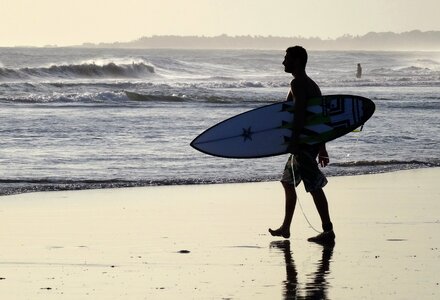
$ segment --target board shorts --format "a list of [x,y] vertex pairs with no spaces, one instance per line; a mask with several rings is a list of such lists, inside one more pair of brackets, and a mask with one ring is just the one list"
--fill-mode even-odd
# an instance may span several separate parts
[[325,176],[320,170],[316,159],[318,155],[319,151],[319,145],[309,146],[303,146],[296,156],[294,158],[291,154],[286,164],[281,180],[281,182],[297,186],[303,180],[306,192],[312,192],[316,190],[324,187],[328,182]]

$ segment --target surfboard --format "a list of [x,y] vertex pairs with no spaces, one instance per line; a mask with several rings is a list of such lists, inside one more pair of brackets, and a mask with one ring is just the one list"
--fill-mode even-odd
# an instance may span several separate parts
[[[286,153],[293,132],[294,110],[294,105],[292,101],[285,101],[263,106],[234,116],[219,123],[204,131],[193,140],[190,145],[197,150],[210,155],[228,158],[256,158],[280,155]],[[352,95],[326,95],[308,100],[306,111],[306,123],[300,135],[300,143],[312,145],[327,142],[340,137],[362,126],[373,114],[375,110],[375,104],[368,98]]]

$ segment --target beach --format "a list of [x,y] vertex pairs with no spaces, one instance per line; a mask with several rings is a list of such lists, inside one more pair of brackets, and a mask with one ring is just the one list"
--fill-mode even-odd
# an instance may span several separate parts
[[438,299],[440,292],[438,271],[440,266],[440,209],[438,183],[440,168],[428,168],[369,175],[330,177],[326,191],[337,237],[335,247],[325,247],[308,242],[307,238],[317,233],[306,222],[304,214],[314,227],[320,229],[319,219],[310,197],[300,185],[298,194],[301,207],[297,205],[292,226],[292,237],[288,240],[271,237],[266,229],[279,226],[282,220],[284,203],[282,186],[277,182],[142,187],[112,189],[29,193],[0,197],[0,299],[292,299]]

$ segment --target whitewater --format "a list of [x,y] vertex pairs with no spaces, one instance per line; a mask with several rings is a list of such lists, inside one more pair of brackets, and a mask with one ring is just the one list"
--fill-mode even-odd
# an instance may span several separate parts
[[[285,51],[229,50],[150,50],[55,48],[0,48],[0,195],[31,191],[157,185],[264,181],[278,180],[287,156],[244,160],[216,158],[200,153],[188,146],[192,139],[205,129],[226,118],[256,107],[285,100],[292,75],[284,73],[282,63]],[[440,120],[440,52],[398,52],[310,51],[307,72],[320,86],[323,94],[355,94],[372,99],[376,105],[376,112],[359,133],[355,132],[327,144],[331,163],[324,171],[328,176],[350,175],[385,172],[403,169],[440,166]],[[355,75],[358,62],[363,66],[363,76],[359,80]]]

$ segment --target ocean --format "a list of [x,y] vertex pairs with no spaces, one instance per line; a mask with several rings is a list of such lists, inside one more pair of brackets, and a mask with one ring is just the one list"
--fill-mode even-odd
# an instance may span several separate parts
[[[256,159],[227,159],[208,156],[193,149],[188,144],[202,131],[220,121],[242,112],[264,105],[285,100],[292,75],[284,73],[282,63],[285,51],[228,50],[155,50],[55,48],[0,48],[0,195],[34,191],[162,185],[197,184],[278,180],[288,155]],[[372,99],[376,105],[376,112],[359,133],[353,132],[327,144],[331,164],[323,170],[326,175],[333,176],[377,173],[405,169],[440,166],[440,52],[364,52],[310,51],[307,72],[320,86],[323,94],[355,94]],[[355,75],[358,62],[362,65],[363,74],[359,80]],[[126,92],[137,93],[129,98]]]

